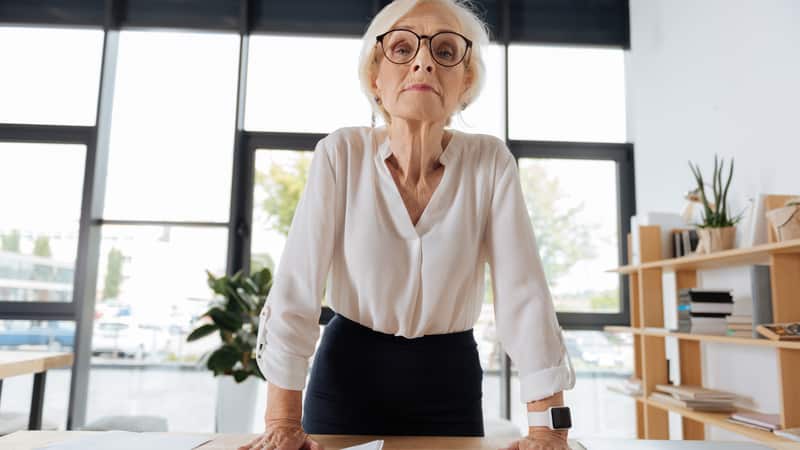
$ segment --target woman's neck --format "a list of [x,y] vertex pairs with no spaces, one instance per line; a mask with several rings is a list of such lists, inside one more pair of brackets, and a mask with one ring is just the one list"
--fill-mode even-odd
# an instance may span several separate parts
[[439,158],[453,134],[444,132],[443,124],[417,121],[408,121],[400,119],[395,119],[387,127],[391,151],[390,160],[394,155],[394,164],[402,179],[414,183],[429,176],[441,168]]

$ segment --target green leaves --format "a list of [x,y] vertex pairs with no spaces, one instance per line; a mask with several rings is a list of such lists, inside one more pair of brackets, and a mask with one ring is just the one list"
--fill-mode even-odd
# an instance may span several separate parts
[[243,323],[242,319],[239,315],[232,312],[221,309],[217,307],[214,307],[207,311],[205,315],[211,317],[216,326],[221,329],[233,332],[237,331],[241,328]]
[[243,353],[233,346],[228,345],[224,345],[212,353],[207,362],[207,368],[213,371],[215,376],[221,374],[231,373],[236,362],[240,361]]
[[249,376],[263,377],[256,362],[253,347],[256,342],[260,320],[260,313],[266,302],[272,282],[272,275],[270,269],[264,268],[247,276],[240,271],[230,276],[215,277],[210,271],[206,270],[207,284],[217,298],[203,316],[210,318],[213,323],[205,323],[194,330],[186,337],[189,343],[218,332],[222,345],[218,348],[203,355],[201,360],[205,361],[206,367],[214,372],[215,376],[220,374],[232,375],[237,382],[243,381]]
[[205,324],[191,332],[187,338],[187,341],[190,342],[194,341],[198,339],[206,336],[218,330],[218,326],[214,324]]
[[727,197],[732,179],[734,164],[733,158],[731,160],[726,181],[723,182],[723,175],[725,164],[725,160],[719,160],[715,153],[712,181],[713,206],[708,200],[705,188],[706,186],[701,172],[698,166],[689,161],[689,165],[696,180],[703,204],[704,211],[702,224],[695,224],[702,228],[718,228],[732,226],[739,222],[743,216],[743,212],[734,217],[729,217],[727,206]]

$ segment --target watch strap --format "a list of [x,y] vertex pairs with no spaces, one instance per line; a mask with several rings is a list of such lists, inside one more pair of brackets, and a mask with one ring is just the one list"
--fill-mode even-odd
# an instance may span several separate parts
[[551,427],[551,417],[549,409],[544,411],[528,411],[527,418],[529,426],[534,426]]

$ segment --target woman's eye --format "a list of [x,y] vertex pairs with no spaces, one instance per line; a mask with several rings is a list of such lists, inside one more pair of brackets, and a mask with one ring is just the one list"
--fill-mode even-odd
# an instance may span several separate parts
[[453,53],[451,51],[447,50],[441,50],[437,53],[439,57],[445,59],[449,59],[453,57]]

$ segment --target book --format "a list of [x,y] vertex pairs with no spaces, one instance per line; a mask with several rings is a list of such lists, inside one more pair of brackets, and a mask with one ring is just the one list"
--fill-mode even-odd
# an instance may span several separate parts
[[731,330],[730,328],[724,333],[728,336],[739,337],[744,337],[752,339],[753,337],[753,331],[751,330]]
[[790,440],[800,442],[800,426],[795,428],[789,428],[781,430],[780,429],[772,431],[775,435],[783,437]]
[[732,314],[733,310],[733,303],[705,302],[691,302],[689,305],[690,312],[695,313],[723,313],[727,315]]
[[718,412],[734,412],[736,409],[731,402],[717,402],[705,401],[703,402],[677,399],[670,395],[658,392],[654,392],[650,394],[650,399],[667,404],[697,411]]
[[730,416],[730,419],[739,422],[764,428],[770,430],[770,431],[781,428],[780,424],[781,422],[779,414],[769,414],[754,412],[740,411]]
[[671,248],[671,256],[675,258],[686,256],[690,256],[694,254],[699,242],[699,237],[696,228],[670,228]]
[[753,315],[740,315],[732,314],[727,317],[726,320],[729,324],[746,324],[752,327],[753,321]]
[[705,388],[701,386],[689,385],[678,385],[656,384],[656,389],[661,391],[683,399],[698,400],[734,400],[737,398],[736,394],[719,390]]
[[729,417],[726,420],[731,423],[744,426],[762,431],[764,431],[768,432],[772,431],[774,432],[775,431],[769,428],[758,425],[757,425],[746,422],[736,420]]
[[733,299],[732,294],[730,289],[720,290],[715,289],[683,288],[679,290],[679,297],[687,298],[693,302],[704,302],[727,303],[732,303]]

